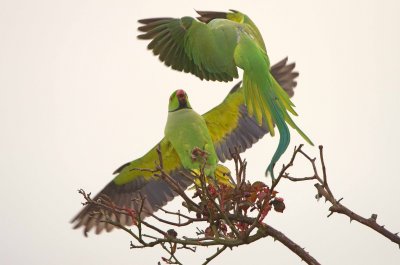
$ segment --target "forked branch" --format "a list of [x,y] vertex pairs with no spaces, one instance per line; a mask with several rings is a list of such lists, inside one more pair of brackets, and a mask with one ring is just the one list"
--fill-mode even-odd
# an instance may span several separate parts
[[[296,177],[292,177],[287,174],[283,175],[282,177],[294,182],[304,181],[308,181],[313,180],[317,182],[313,185],[316,187],[318,193],[316,198],[323,198],[331,203],[331,207],[329,208],[330,214],[327,216],[330,217],[333,213],[337,213],[345,215],[349,217],[351,221],[356,221],[374,230],[398,245],[400,248],[400,238],[398,233],[393,233],[386,229],[384,225],[377,224],[377,214],[372,214],[370,218],[365,218],[346,207],[341,202],[343,198],[339,199],[336,199],[328,183],[328,178],[323,153],[323,145],[319,146],[319,156],[321,164],[322,178],[317,169],[316,158],[312,158],[305,153],[301,150],[302,146],[301,144],[295,151],[294,154],[295,158],[299,154],[303,155],[310,163],[313,169],[313,176],[309,177],[304,177],[300,178]],[[291,160],[292,162],[295,160]]]

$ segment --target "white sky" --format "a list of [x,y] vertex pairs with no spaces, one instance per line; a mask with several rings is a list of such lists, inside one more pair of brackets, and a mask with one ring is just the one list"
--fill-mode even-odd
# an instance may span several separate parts
[[[400,207],[398,157],[400,128],[398,114],[400,99],[398,72],[400,68],[400,10],[398,1],[329,1],[323,0],[283,1],[166,1],[0,1],[0,174],[2,178],[0,264],[155,264],[164,253],[159,249],[129,251],[129,236],[121,231],[84,238],[80,231],[72,230],[69,221],[80,208],[81,197],[75,192],[79,187],[96,193],[112,178],[111,172],[121,164],[141,156],[162,137],[166,118],[168,96],[174,89],[183,88],[188,92],[193,107],[202,113],[219,103],[234,84],[202,82],[193,76],[172,71],[164,66],[146,50],[146,42],[136,40],[137,19],[150,17],[195,15],[193,9],[223,11],[231,8],[246,12],[258,25],[266,42],[271,62],[276,62],[286,56],[295,61],[300,75],[294,100],[300,117],[295,120],[317,145],[323,143],[331,187],[337,197],[344,197],[344,204],[364,216],[378,213],[378,221],[394,232],[400,231]],[[296,184],[283,181],[278,189],[285,200],[287,208],[284,214],[271,214],[268,218],[269,223],[305,248],[323,264],[399,264],[400,252],[397,246],[376,233],[339,215],[326,219],[328,204],[314,200],[315,191],[312,183]],[[228,251],[216,259],[214,264],[240,264],[251,261],[273,264],[301,264],[300,259],[279,243],[267,238],[251,245]],[[248,175],[260,180],[279,139],[267,136],[245,155],[249,163]],[[192,253],[181,252],[185,264],[200,264]],[[302,176],[310,175],[311,168],[299,165],[293,173]],[[294,133],[290,149],[303,141]],[[312,155],[317,155],[317,149],[308,146],[304,149]],[[291,151],[280,162],[287,162]]]

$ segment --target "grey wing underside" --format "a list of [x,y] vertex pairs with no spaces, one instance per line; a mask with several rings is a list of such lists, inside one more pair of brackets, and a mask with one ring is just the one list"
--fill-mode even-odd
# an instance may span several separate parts
[[232,159],[232,154],[237,153],[235,152],[241,153],[248,149],[268,132],[267,126],[264,123],[263,126],[259,126],[257,122],[250,116],[248,114],[247,109],[244,105],[240,105],[240,112],[239,110],[240,117],[238,121],[238,126],[229,134],[225,136],[223,140],[215,144],[215,149],[219,159],[222,162]]
[[297,64],[293,63],[287,64],[288,59],[287,57],[275,64],[271,67],[270,72],[274,77],[275,79],[281,86],[289,96],[289,97],[293,97],[294,93],[294,90],[297,85],[297,83],[296,79],[299,75],[298,71],[293,71]]
[[[117,185],[112,181],[92,200],[96,201],[101,196],[106,196],[118,207],[132,209],[138,213],[142,206],[141,218],[145,218],[165,205],[174,198],[177,194],[165,180],[154,178],[150,180],[145,180],[142,176],[134,181],[123,185]],[[76,223],[74,227],[75,229],[83,226],[85,237],[91,229],[95,228],[95,233],[98,234],[105,229],[108,233],[116,226],[102,221],[107,217],[113,221],[117,221],[122,225],[132,225],[132,218],[127,215],[117,214],[111,210],[103,210],[102,214],[96,205],[88,205],[77,214],[71,222]],[[194,182],[189,179],[182,176],[182,171],[174,171],[169,174],[180,186],[183,191]]]
[[[232,159],[232,153],[236,152],[236,149],[240,154],[249,148],[266,134],[269,132],[266,124],[259,126],[255,119],[251,116],[248,115],[246,106],[243,104],[239,106],[240,109],[239,114],[238,125],[232,132],[225,136],[223,140],[215,144],[215,148],[220,161],[224,162]],[[288,58],[286,57],[271,67],[270,71],[276,80],[291,98],[294,94],[294,89],[297,85],[296,79],[300,73],[293,71],[295,67],[295,63],[287,64]],[[234,93],[241,89],[241,81],[232,88],[230,93]]]

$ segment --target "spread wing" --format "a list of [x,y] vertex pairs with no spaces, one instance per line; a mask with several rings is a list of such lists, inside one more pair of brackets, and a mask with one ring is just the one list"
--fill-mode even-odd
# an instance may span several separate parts
[[[253,117],[249,115],[245,106],[243,89],[239,82],[230,92],[221,104],[217,106],[203,115],[214,143],[215,148],[220,161],[228,160],[232,159],[231,153],[237,149],[240,153],[249,148],[260,139],[268,132],[268,128],[266,124],[259,126],[257,121]],[[295,80],[299,73],[294,71],[295,63],[287,64],[287,57],[271,67],[270,72],[290,97],[294,95],[294,89],[298,83]]]
[[[93,200],[97,200],[101,195],[109,197],[116,206],[123,208],[129,208],[139,212],[142,203],[141,196],[144,198],[141,216],[143,218],[149,215],[163,206],[177,195],[165,181],[154,176],[153,173],[139,170],[137,169],[151,169],[155,168],[155,161],[158,161],[157,145],[141,158],[125,164],[116,170],[113,174],[118,174],[112,181],[103,188]],[[99,221],[104,218],[103,214],[99,212],[96,206],[92,205],[87,205],[70,221],[75,224],[74,228],[84,227],[84,231],[85,235],[94,227],[97,234],[104,230],[111,231],[114,226]],[[174,179],[178,182],[184,191],[192,182],[181,175],[184,170],[176,153],[169,142],[163,139],[160,143],[163,161],[164,170]],[[122,225],[132,225],[132,219],[125,215],[117,215],[109,211],[105,213],[114,220],[119,220]]]
[[[123,165],[114,172],[117,176],[96,195],[94,200],[98,199],[101,194],[110,198],[116,206],[134,209],[138,212],[141,205],[141,196],[145,198],[141,217],[146,217],[165,205],[177,195],[165,181],[156,177],[151,172],[141,171],[137,169],[153,169],[156,161],[158,161],[157,145],[142,157]],[[247,114],[247,110],[244,104],[243,90],[238,83],[230,92],[222,103],[203,115],[213,140],[220,162],[231,158],[230,151],[237,149],[242,152],[249,148],[268,132],[266,125],[259,126],[255,120]],[[163,160],[164,170],[180,184],[181,188],[184,190],[193,182],[182,176],[183,169],[178,156],[170,143],[163,138],[160,143]],[[97,234],[104,230],[111,231],[115,226],[100,221],[104,216],[92,205],[87,205],[70,221],[75,224],[74,228],[84,227],[85,234],[94,228]],[[295,64],[287,64],[287,57],[271,68],[271,73],[289,95],[293,95],[293,89],[297,84],[295,80],[299,73],[293,71]],[[122,225],[131,225],[132,221],[130,217],[123,215],[116,215],[110,211],[105,213],[115,220],[119,220]]]
[[138,39],[151,40],[147,47],[165,64],[178,71],[190,72],[201,79],[217,81],[230,81],[238,77],[237,69],[233,59],[233,51],[236,44],[236,31],[226,31],[217,29],[213,29],[208,25],[193,18],[189,17],[184,17],[180,19],[170,18],[156,18],[144,19],[137,21],[144,25],[138,28],[138,30],[145,33],[138,35]]

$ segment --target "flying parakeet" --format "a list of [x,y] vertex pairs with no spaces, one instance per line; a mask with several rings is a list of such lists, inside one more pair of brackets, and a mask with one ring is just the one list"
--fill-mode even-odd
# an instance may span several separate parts
[[[182,172],[189,173],[190,169],[195,169],[199,167],[198,163],[190,159],[193,147],[205,149],[208,154],[207,159],[207,164],[205,169],[207,174],[222,174],[226,173],[225,169],[216,163],[232,159],[231,152],[238,151],[243,152],[268,133],[268,127],[266,123],[259,125],[255,118],[249,115],[244,100],[244,91],[239,82],[230,92],[221,104],[201,116],[197,114],[192,110],[186,94],[181,90],[174,92],[170,97],[168,120],[165,129],[165,137],[152,149],[142,157],[119,167],[114,173],[118,175],[93,199],[97,200],[100,195],[106,195],[114,202],[117,207],[134,209],[138,211],[141,204],[139,199],[141,194],[145,198],[141,218],[146,217],[163,206],[177,195],[165,181],[156,177],[150,172],[136,170],[140,168],[154,168],[158,158],[157,149],[159,145],[162,153],[164,170],[184,189],[193,184],[190,180],[182,176]],[[74,228],[84,227],[85,234],[94,227],[97,234],[104,230],[109,231],[113,229],[113,225],[98,221],[102,218],[103,213],[99,212],[92,214],[97,208],[92,205],[87,205],[70,221],[76,224]],[[286,58],[271,68],[270,72],[285,90],[289,96],[293,96],[293,89],[297,84],[295,80],[299,73],[293,71],[295,64],[287,64]],[[119,220],[122,225],[132,225],[132,219],[124,215],[116,216],[111,211],[107,213],[114,220]]]
[[307,137],[293,121],[289,114],[298,115],[293,109],[294,105],[270,71],[270,64],[265,45],[261,35],[258,29],[248,16],[232,9],[232,13],[202,11],[198,11],[198,20],[192,17],[172,18],[154,18],[138,20],[144,25],[137,28],[145,34],[138,35],[139,39],[151,40],[148,46],[166,65],[176,70],[192,73],[202,79],[217,81],[230,81],[238,77],[237,67],[243,69],[243,79],[244,99],[249,115],[255,118],[259,126],[265,122],[272,137],[275,133],[273,124],[276,124],[280,135],[279,144],[267,169],[266,174],[269,172],[274,180],[273,167],[288,147],[290,140],[290,133],[287,124],[294,128],[308,143],[312,144],[311,140]]

